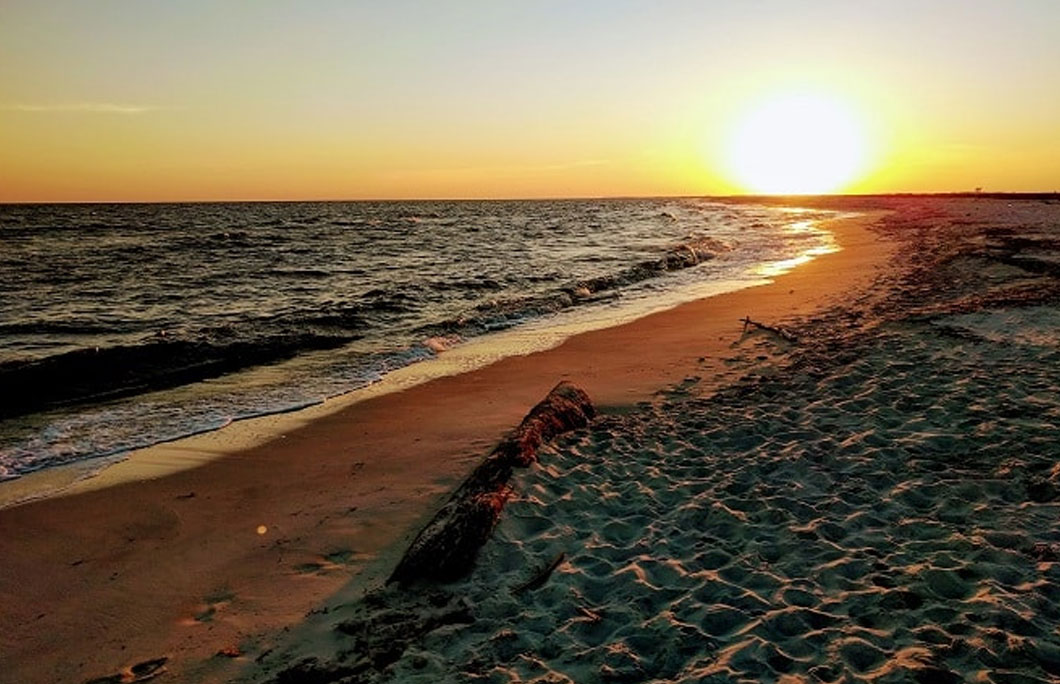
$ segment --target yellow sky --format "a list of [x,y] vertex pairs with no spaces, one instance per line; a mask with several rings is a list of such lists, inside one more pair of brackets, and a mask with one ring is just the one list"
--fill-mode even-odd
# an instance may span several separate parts
[[13,0],[0,8],[0,201],[291,199],[608,196],[741,193],[754,190],[733,176],[726,146],[757,104],[778,92],[817,93],[842,102],[863,132],[864,164],[840,192],[1060,190],[1060,3],[1049,0],[858,3],[771,0],[720,7],[700,2],[556,2],[348,3],[135,2],[86,3]]

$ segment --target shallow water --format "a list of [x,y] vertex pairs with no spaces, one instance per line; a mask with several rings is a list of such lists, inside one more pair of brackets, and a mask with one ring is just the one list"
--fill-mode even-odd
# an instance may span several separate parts
[[252,203],[159,205],[35,205],[0,207],[0,378],[7,399],[0,406],[0,480],[44,467],[119,452],[223,425],[242,418],[309,405],[372,383],[393,369],[427,359],[458,342],[530,322],[545,327],[560,314],[566,327],[581,316],[597,320],[674,304],[709,285],[713,291],[736,289],[827,248],[831,237],[814,225],[822,213],[723,204],[699,199],[464,202]]

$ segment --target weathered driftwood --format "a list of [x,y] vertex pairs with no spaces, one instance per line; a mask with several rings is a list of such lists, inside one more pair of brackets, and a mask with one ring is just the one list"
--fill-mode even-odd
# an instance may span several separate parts
[[744,325],[743,328],[745,332],[750,325],[758,329],[770,332],[790,343],[795,344],[798,340],[796,336],[782,328],[761,323],[753,320],[747,315],[742,321]]
[[453,581],[471,570],[479,549],[489,537],[510,494],[508,482],[515,467],[527,467],[536,460],[538,448],[545,442],[562,433],[587,425],[596,412],[586,393],[569,382],[561,382],[526,416],[516,430],[497,446],[471,474],[425,527],[419,532],[387,581],[408,583],[420,580],[435,581]]

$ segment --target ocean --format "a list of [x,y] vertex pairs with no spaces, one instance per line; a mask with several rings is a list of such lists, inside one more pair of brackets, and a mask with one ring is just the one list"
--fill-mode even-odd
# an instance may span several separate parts
[[709,294],[747,287],[832,247],[831,236],[818,225],[828,212],[721,203],[708,198],[594,200],[0,205],[0,480],[16,478],[34,470],[107,456],[223,426],[235,420],[309,406],[379,381],[394,369],[430,360],[456,345],[518,327],[547,338],[550,327],[570,331],[617,322]]

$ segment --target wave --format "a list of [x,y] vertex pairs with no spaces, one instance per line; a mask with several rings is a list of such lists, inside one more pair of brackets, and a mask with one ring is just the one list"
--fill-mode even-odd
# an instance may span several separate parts
[[612,274],[577,280],[557,289],[534,295],[490,301],[475,307],[459,317],[418,327],[414,332],[428,338],[453,335],[464,337],[511,327],[528,318],[555,313],[572,306],[600,301],[618,295],[617,290],[668,273],[697,266],[732,248],[718,239],[705,236],[690,236],[687,240],[670,247],[657,259],[645,260]]
[[53,335],[90,336],[111,333],[115,332],[114,326],[96,321],[90,321],[68,320],[69,321],[26,321],[6,323],[0,323],[0,336],[33,335]]
[[[0,270],[11,275],[0,289],[14,305],[0,308],[0,417],[25,414],[0,425],[0,468],[16,474],[46,463],[66,462],[156,442],[254,415],[319,401],[370,384],[396,369],[432,357],[462,341],[564,310],[611,308],[614,299],[646,300],[699,280],[724,280],[759,261],[793,256],[801,235],[782,230],[788,220],[772,210],[722,208],[696,200],[622,201],[481,203],[362,203],[45,206],[5,208],[0,214]],[[193,387],[195,381],[276,363],[277,368]],[[710,261],[730,247],[704,235],[732,241],[732,255]],[[137,398],[140,393],[179,386],[184,389]],[[665,276],[685,269],[685,277]]]
[[336,348],[357,339],[357,335],[289,332],[256,339],[226,342],[203,340],[169,340],[162,338],[140,345],[126,345],[78,350],[29,361],[14,361],[0,364],[0,385],[6,389],[0,396],[0,420],[70,405],[101,401],[174,387],[290,358],[304,351]]
[[[98,402],[182,385],[291,358],[305,351],[336,348],[358,339],[384,319],[394,323],[423,309],[422,293],[392,284],[362,292],[351,301],[326,302],[312,308],[278,313],[231,324],[187,330],[177,328],[150,332],[130,321],[89,321],[83,320],[10,323],[0,327],[1,333],[85,336],[104,334],[126,336],[108,341],[106,346],[64,351],[41,358],[0,362],[0,385],[8,389],[0,400],[0,419],[76,404]],[[695,267],[730,248],[712,237],[690,236],[686,240],[661,250],[656,258],[644,260],[610,274],[583,278],[525,296],[492,299],[481,303],[459,316],[415,327],[411,332],[421,338],[465,338],[509,327],[530,318],[613,297],[621,288],[670,272]],[[504,282],[483,275],[446,280],[433,278],[424,283],[428,289],[485,292],[511,290]],[[304,280],[328,277],[327,269],[300,267],[279,267],[274,275],[287,279]],[[211,239],[244,240],[250,237],[243,231],[211,234]],[[553,273],[542,280],[555,282]],[[523,278],[529,286],[534,277]]]

